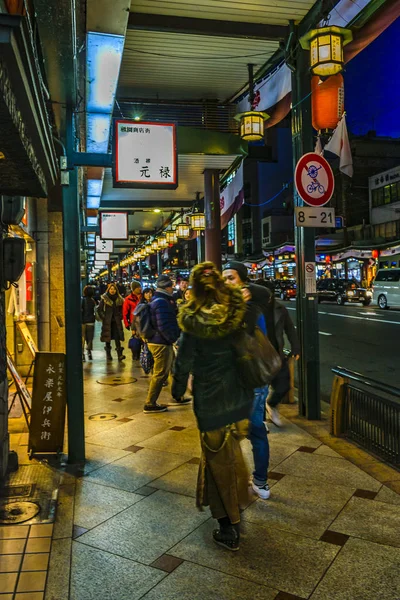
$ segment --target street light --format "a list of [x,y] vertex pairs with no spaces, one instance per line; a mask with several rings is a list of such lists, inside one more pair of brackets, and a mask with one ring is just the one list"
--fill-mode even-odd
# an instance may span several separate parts
[[264,139],[264,122],[269,119],[269,115],[263,112],[253,110],[255,103],[253,64],[248,64],[249,84],[249,97],[250,111],[237,114],[234,118],[240,122],[240,135],[243,140],[248,141],[258,141]]
[[310,49],[310,62],[312,74],[322,77],[328,77],[341,72],[344,66],[343,47],[353,40],[352,30],[336,26],[329,26],[327,25],[321,28],[311,30],[300,39],[300,43],[303,49]]
[[190,238],[190,227],[188,224],[184,223],[180,223],[176,228],[176,234],[177,238],[186,239]]
[[177,241],[177,236],[175,230],[167,230],[165,236],[166,234],[166,239],[169,245],[170,244],[176,244],[178,240]]
[[200,212],[195,212],[190,216],[191,222],[191,226],[192,230],[196,231],[200,231],[205,230],[205,214]]
[[161,234],[158,238],[158,243],[159,249],[164,249],[168,247],[168,242],[165,234]]

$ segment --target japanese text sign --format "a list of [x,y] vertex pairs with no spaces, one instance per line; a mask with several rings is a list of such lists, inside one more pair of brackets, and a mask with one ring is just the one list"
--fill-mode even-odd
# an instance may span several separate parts
[[29,448],[35,453],[55,453],[63,450],[65,418],[66,400],[65,365],[65,355],[61,353],[39,352],[36,355],[33,387],[31,417],[29,437]]
[[146,188],[161,189],[176,189],[178,185],[177,154],[176,139],[176,128],[174,124],[140,122],[123,120],[116,120],[114,132],[114,187]]
[[113,253],[114,249],[114,245],[112,240],[103,240],[99,237],[101,236],[96,236],[96,252],[103,253]]
[[108,240],[126,240],[128,237],[128,214],[125,212],[102,212],[100,222],[100,238]]

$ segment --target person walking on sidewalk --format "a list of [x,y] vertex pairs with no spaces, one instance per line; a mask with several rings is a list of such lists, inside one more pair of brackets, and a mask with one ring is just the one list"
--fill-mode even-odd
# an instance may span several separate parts
[[83,291],[83,296],[81,305],[82,319],[82,337],[83,361],[85,361],[85,343],[87,347],[88,359],[92,360],[92,356],[95,322],[95,309],[97,305],[96,301],[94,298],[95,288],[89,285],[86,285]]
[[235,551],[239,549],[240,531],[240,510],[248,505],[248,474],[239,442],[246,437],[254,390],[245,388],[240,380],[236,364],[235,337],[245,324],[246,306],[240,290],[226,285],[213,263],[205,262],[194,267],[191,276],[192,293],[189,302],[181,307],[178,318],[179,324],[183,331],[174,368],[173,397],[178,398],[185,393],[189,374],[193,373],[194,410],[200,432],[202,454],[197,487],[197,507],[209,506],[213,517],[218,520],[219,528],[213,532],[214,541],[228,550]]
[[139,360],[141,347],[141,340],[137,337],[134,322],[134,312],[140,301],[142,292],[141,284],[137,281],[133,281],[131,284],[131,293],[124,299],[123,308],[123,319],[125,327],[127,330],[131,331],[131,338],[129,341],[129,346],[131,350],[133,360]]
[[[272,292],[270,304],[274,319],[275,335],[277,343],[277,349],[281,357],[282,363],[281,369],[271,383],[270,389],[268,394],[266,407],[269,418],[278,427],[282,426],[282,422],[279,413],[278,405],[290,390],[290,375],[288,363],[288,358],[284,352],[284,334],[290,343],[291,355],[297,361],[300,356],[300,345],[297,333],[288,311],[285,306],[275,299],[274,295]],[[272,282],[266,282],[261,284],[272,291]]]
[[98,309],[98,314],[102,320],[101,341],[105,343],[105,348],[107,360],[112,360],[111,349],[111,340],[114,340],[119,362],[126,358],[123,353],[123,349],[120,342],[124,340],[122,321],[122,313],[123,299],[119,293],[115,283],[110,283],[106,291],[101,297]]
[[[144,409],[144,414],[153,414],[161,412],[165,412],[169,408],[164,404],[158,404],[158,399],[164,385],[170,376],[174,358],[174,350],[173,346],[178,340],[180,333],[177,321],[176,312],[176,306],[173,297],[173,283],[168,275],[161,275],[157,281],[157,287],[154,297],[149,306],[151,321],[154,332],[150,339],[148,339],[148,347],[154,359],[153,375],[152,376]],[[178,398],[174,405],[179,404],[186,404],[190,402],[190,399]]]

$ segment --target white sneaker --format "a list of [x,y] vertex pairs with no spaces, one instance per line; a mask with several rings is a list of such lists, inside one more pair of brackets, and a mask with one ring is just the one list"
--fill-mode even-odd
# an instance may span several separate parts
[[267,483],[264,486],[260,487],[255,484],[252,480],[251,484],[253,491],[263,500],[267,500],[270,496],[270,489]]
[[276,408],[270,407],[267,403],[267,411],[270,419],[277,427],[281,427],[282,425],[282,421],[281,421],[278,409]]

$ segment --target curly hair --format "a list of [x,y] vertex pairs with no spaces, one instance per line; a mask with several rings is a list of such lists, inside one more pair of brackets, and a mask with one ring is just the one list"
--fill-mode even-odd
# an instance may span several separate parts
[[215,303],[224,305],[228,305],[230,301],[230,296],[228,288],[216,266],[211,262],[204,262],[195,266],[192,270],[190,277],[191,295],[187,304],[189,308],[195,312],[206,306],[210,306]]

